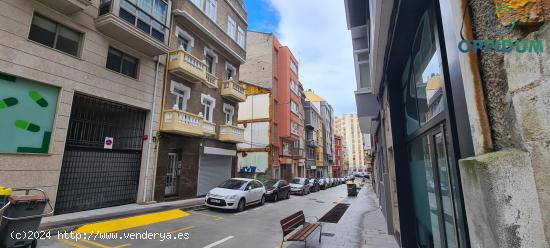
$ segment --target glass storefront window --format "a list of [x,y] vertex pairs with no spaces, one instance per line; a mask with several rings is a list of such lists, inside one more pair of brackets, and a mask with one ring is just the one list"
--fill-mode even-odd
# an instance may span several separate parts
[[439,212],[435,187],[436,187],[433,172],[432,153],[431,144],[429,136],[425,136],[413,142],[409,145],[409,160],[411,183],[413,195],[413,200],[417,234],[417,240],[419,247],[441,247],[441,241],[439,228],[438,215]]
[[440,194],[442,205],[443,219],[446,239],[448,248],[453,248],[458,247],[457,239],[457,235],[455,227],[456,226],[454,214],[453,199],[450,180],[449,172],[449,168],[446,150],[445,140],[442,133],[439,133],[434,136],[434,139],[438,169],[440,189]]
[[406,110],[407,134],[411,134],[419,128],[444,110],[443,91],[443,78],[441,72],[442,65],[436,43],[432,20],[427,10],[422,17],[416,32],[411,54],[406,65],[402,75],[402,94]]

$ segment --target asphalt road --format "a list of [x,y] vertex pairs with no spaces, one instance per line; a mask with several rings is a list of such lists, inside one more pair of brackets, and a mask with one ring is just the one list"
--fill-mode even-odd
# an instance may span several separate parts
[[[352,203],[354,199],[347,197],[346,185],[340,185],[329,189],[303,196],[292,195],[290,199],[276,202],[268,202],[262,206],[249,207],[246,211],[238,213],[231,211],[208,209],[185,211],[190,214],[185,217],[171,221],[158,223],[109,234],[108,237],[96,236],[78,240],[74,238],[53,236],[48,240],[40,240],[37,246],[50,248],[57,247],[81,247],[102,248],[125,247],[141,247],[145,248],[156,247],[168,248],[172,247],[209,248],[213,247],[258,248],[270,248],[279,247],[282,237],[279,221],[284,218],[302,209],[306,216],[321,217],[334,206],[341,201]],[[319,231],[308,239],[308,247],[318,247]],[[291,243],[285,243],[284,247],[303,247],[303,243]],[[162,240],[163,234],[166,239],[167,234],[178,239]],[[157,234],[157,238],[145,239],[145,233],[151,236]],[[141,235],[142,237],[133,237],[129,235]]]

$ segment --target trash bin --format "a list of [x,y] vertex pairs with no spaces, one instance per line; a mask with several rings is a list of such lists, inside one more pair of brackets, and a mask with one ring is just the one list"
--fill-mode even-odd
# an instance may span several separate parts
[[[53,209],[45,192],[39,189],[13,189],[13,192],[21,191],[25,191],[25,194],[15,194],[7,197],[8,200],[0,210],[1,215],[0,226],[0,247],[5,247],[9,248],[16,247],[36,247],[37,239],[36,241],[37,236],[36,232],[40,224],[42,217],[53,213]],[[45,214],[44,212],[46,205],[49,205],[51,212]],[[36,191],[41,194],[28,194],[32,191]],[[21,235],[19,236],[11,235],[11,233]]]
[[348,196],[356,196],[357,194],[357,185],[354,183],[349,183],[348,181],[347,186]]

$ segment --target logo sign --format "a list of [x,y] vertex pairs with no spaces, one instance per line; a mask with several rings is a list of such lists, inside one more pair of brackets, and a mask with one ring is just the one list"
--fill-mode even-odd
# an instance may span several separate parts
[[104,145],[104,149],[112,149],[113,145],[114,139],[113,137],[105,137]]

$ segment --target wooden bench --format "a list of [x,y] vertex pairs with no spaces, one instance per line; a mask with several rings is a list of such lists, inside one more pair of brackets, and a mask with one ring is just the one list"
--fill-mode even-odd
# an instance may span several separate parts
[[[303,211],[299,211],[280,221],[280,222],[283,233],[283,238],[281,244],[281,248],[282,248],[284,242],[289,241],[300,241],[304,242],[307,248],[307,237],[311,235],[317,228],[320,228],[319,239],[319,244],[321,241],[322,225],[319,223],[309,223],[305,221],[305,216]],[[290,234],[291,234],[289,238],[285,240],[285,237]]]

